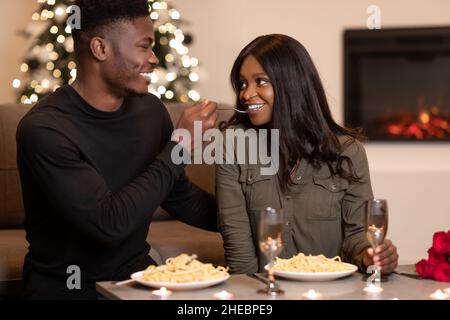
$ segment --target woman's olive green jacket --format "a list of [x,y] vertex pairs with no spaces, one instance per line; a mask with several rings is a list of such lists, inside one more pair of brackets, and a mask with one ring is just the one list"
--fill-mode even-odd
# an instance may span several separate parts
[[223,237],[226,261],[232,273],[253,273],[261,270],[266,262],[259,252],[257,236],[257,217],[259,212],[267,207],[282,208],[285,218],[283,241],[283,249],[279,257],[289,258],[299,253],[316,255],[323,254],[328,257],[341,256],[342,260],[355,264],[362,269],[362,253],[369,245],[365,235],[365,201],[373,197],[370,179],[368,162],[363,145],[347,136],[339,137],[343,150],[342,155],[350,158],[356,173],[360,179],[359,182],[350,182],[340,177],[332,177],[326,164],[317,169],[303,159],[292,177],[293,182],[283,191],[280,182],[280,173],[273,175],[261,175],[260,164],[220,164],[216,166],[216,191],[219,213],[219,228]]

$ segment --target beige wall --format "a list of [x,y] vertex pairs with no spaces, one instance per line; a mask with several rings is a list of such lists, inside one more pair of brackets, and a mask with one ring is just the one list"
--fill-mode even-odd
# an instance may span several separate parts
[[[184,18],[191,23],[186,28],[192,32],[196,39],[190,53],[197,56],[203,67],[202,78],[198,88],[204,97],[230,103],[234,101],[229,84],[228,77],[231,66],[240,49],[258,35],[270,33],[284,33],[296,38],[304,44],[311,54],[322,77],[335,118],[341,123],[343,116],[343,95],[342,34],[344,29],[350,27],[365,27],[367,18],[366,8],[372,3],[381,7],[382,27],[401,26],[415,26],[450,25],[450,0],[347,0],[343,1],[321,0],[177,0],[173,2]],[[390,215],[389,238],[393,239],[398,246],[402,263],[411,263],[426,255],[426,251],[431,244],[432,234],[438,230],[450,230],[450,203],[448,199],[450,192],[450,144],[409,145],[405,144],[370,144],[366,145],[371,171],[372,183],[375,195],[389,199]]]
[[5,0],[0,0],[0,17],[1,21],[0,36],[1,45],[0,48],[0,103],[15,102],[16,96],[12,84],[12,80],[20,76],[19,67],[23,60],[23,56],[27,50],[29,42],[22,37],[18,35],[18,32],[26,27],[31,21],[32,14],[38,5],[36,0],[17,0],[13,1]]
[[[348,27],[364,27],[367,18],[366,9],[368,5],[375,4],[381,7],[383,27],[396,26],[413,26],[450,25],[450,0],[348,0],[342,1],[316,0],[174,0],[173,3],[189,23],[184,28],[193,32],[195,42],[190,52],[199,58],[202,68],[202,78],[198,88],[202,96],[231,104],[233,98],[228,81],[228,74],[234,59],[242,47],[256,36],[267,33],[284,33],[299,39],[310,52],[322,77],[334,115],[338,121],[342,121],[342,31]],[[450,203],[448,199],[450,176],[450,148],[448,143],[442,145],[370,144],[366,146],[371,168],[373,186],[376,196],[389,198],[391,216],[388,236],[398,244],[402,262],[413,262],[426,255],[426,251],[431,242],[432,232],[450,228]],[[0,0],[0,11],[2,22],[0,33],[1,47],[0,72],[0,103],[15,100],[10,81],[16,76],[22,56],[26,49],[26,43],[14,34],[27,24],[36,5],[36,0]]]

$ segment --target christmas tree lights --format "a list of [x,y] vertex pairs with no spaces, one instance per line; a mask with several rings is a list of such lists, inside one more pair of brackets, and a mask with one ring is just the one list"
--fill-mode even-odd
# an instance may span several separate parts
[[[32,16],[32,22],[28,28],[21,33],[25,36],[34,39],[20,67],[20,76],[11,82],[17,93],[17,100],[24,104],[31,104],[35,103],[64,84],[70,84],[75,80],[77,72],[70,26],[67,26],[67,20],[70,14],[70,7],[74,0],[38,0],[39,8]],[[200,100],[200,94],[192,88],[199,79],[199,61],[194,57],[190,56],[188,47],[192,42],[192,35],[184,34],[179,26],[183,24],[180,13],[172,6],[165,1],[149,0],[149,14],[154,26],[155,34],[155,44],[153,50],[160,62],[152,74],[149,92],[168,102],[181,102],[196,101]]]

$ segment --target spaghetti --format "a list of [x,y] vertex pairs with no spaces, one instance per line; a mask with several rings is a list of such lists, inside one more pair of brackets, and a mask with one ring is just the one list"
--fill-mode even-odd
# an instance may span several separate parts
[[179,256],[167,259],[165,265],[157,266],[152,265],[147,268],[142,275],[142,279],[153,282],[161,282],[182,283],[211,280],[224,278],[228,276],[228,269],[221,266],[214,267],[212,264],[207,263],[203,263],[197,260],[195,255],[191,256],[186,254],[181,254]]
[[323,255],[312,256],[312,255],[307,256],[300,252],[299,254],[289,259],[276,258],[274,266],[274,270],[280,271],[297,272],[335,272],[351,270],[352,267],[342,262],[340,257],[338,256],[332,258],[328,258]]

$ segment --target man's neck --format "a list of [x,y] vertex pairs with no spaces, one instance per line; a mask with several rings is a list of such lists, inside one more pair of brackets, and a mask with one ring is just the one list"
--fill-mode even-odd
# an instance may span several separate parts
[[89,79],[81,79],[79,78],[71,85],[86,102],[94,108],[104,112],[113,112],[118,110],[123,103],[124,97],[121,97],[113,93],[111,89],[106,86],[102,81],[97,79],[93,81]]

